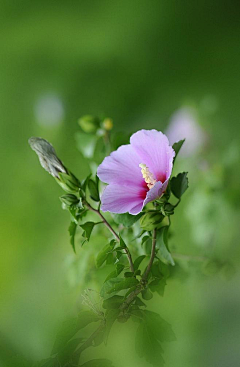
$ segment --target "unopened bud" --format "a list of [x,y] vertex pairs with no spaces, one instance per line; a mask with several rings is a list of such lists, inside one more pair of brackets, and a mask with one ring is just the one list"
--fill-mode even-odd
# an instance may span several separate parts
[[75,195],[71,194],[68,194],[61,196],[60,199],[65,205],[69,207],[70,206],[76,206],[80,204],[80,199],[78,199]]
[[113,120],[110,118],[105,118],[103,121],[103,128],[108,131],[112,130],[113,126]]
[[82,117],[78,120],[79,127],[80,126],[84,132],[89,133],[95,133],[98,129],[100,127],[100,123],[99,119],[90,115],[86,115]]
[[56,152],[54,148],[49,142],[44,139],[37,137],[31,137],[28,141],[31,148],[35,151],[38,156],[41,166],[55,178],[59,178],[59,174],[60,172],[65,173],[67,173],[67,171],[60,159],[57,157]]
[[79,193],[79,189],[81,188],[81,185],[78,179],[70,172],[66,173],[59,173],[59,178],[57,178],[57,181],[58,183],[63,189],[65,191],[68,193]]
[[142,216],[140,220],[140,224],[141,228],[147,231],[150,231],[154,229],[154,228],[158,228],[161,224],[162,221],[164,217],[162,213],[156,212],[149,212]]

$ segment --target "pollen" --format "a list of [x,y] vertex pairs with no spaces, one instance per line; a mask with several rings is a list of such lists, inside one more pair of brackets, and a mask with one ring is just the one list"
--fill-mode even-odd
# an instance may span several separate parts
[[140,169],[141,167],[141,172],[144,179],[147,184],[148,188],[151,189],[155,184],[157,182],[154,177],[153,173],[150,172],[148,167],[144,164],[140,163],[142,164],[139,164]]

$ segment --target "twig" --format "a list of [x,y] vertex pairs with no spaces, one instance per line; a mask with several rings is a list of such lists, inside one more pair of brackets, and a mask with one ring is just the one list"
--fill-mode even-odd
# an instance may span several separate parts
[[[85,202],[85,204],[89,209],[90,210],[96,213],[101,218],[103,222],[109,230],[114,236],[118,242],[120,242],[120,238],[118,235],[109,223],[105,218],[100,211],[100,210],[93,208],[89,203]],[[127,255],[131,271],[134,272],[134,268],[132,259],[131,254],[127,246],[124,250]]]

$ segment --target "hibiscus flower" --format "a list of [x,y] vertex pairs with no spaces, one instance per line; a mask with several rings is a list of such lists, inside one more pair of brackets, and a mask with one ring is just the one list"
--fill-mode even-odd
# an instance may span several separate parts
[[169,144],[168,138],[162,132],[154,130],[140,130],[132,135],[130,139],[130,144],[121,146],[107,157],[103,161],[98,168],[97,173],[100,180],[108,184],[101,197],[101,208],[103,212],[108,211],[114,213],[123,213],[127,212],[133,215],[140,213],[146,204],[157,199],[162,196],[166,189],[172,172],[173,160],[175,153],[173,149]]

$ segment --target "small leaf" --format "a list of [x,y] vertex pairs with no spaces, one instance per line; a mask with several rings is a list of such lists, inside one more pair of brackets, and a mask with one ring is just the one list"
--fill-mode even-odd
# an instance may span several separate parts
[[96,265],[98,268],[106,261],[109,254],[110,253],[113,251],[115,243],[116,243],[115,240],[112,240],[110,243],[103,247],[99,253],[98,253],[96,261]]
[[163,263],[172,265],[173,266],[175,265],[174,261],[168,249],[168,231],[169,227],[168,226],[164,226],[166,227],[162,227],[157,233],[157,237],[156,240],[157,246],[159,250],[158,255],[160,259]]
[[172,148],[174,149],[175,153],[174,161],[172,162],[174,162],[177,157],[178,154],[181,148],[185,141],[185,139],[181,140],[173,144]]
[[77,226],[77,224],[76,223],[72,221],[69,226],[68,230],[70,235],[70,243],[75,253],[76,253],[75,244],[75,237]]
[[179,199],[181,198],[181,197],[187,189],[188,187],[188,183],[187,172],[182,172],[184,173],[179,173],[177,176],[172,178],[170,182],[171,190],[175,197]]
[[84,231],[82,235],[85,239],[85,241],[89,241],[90,239],[91,234],[95,224],[94,222],[87,222],[79,226],[84,230],[82,231]]
[[90,192],[90,196],[94,201],[99,202],[100,200],[98,186],[98,184],[91,179],[89,179],[88,182],[88,188]]
[[114,220],[117,224],[121,224],[125,227],[130,227],[139,220],[144,213],[140,213],[137,215],[132,215],[128,213],[123,213],[125,214],[115,214],[114,216]]
[[137,258],[136,258],[133,265],[134,265],[134,269],[135,271],[138,270],[139,267],[141,263],[144,259],[146,256],[147,255],[141,255]]
[[137,279],[132,277],[130,278],[121,279],[121,281],[114,284],[112,288],[109,289],[107,293],[118,292],[122,290],[130,288],[135,286],[139,283]]
[[103,301],[103,308],[106,309],[115,309],[120,307],[120,306],[123,302],[124,298],[123,296],[115,295]]
[[152,292],[156,292],[155,291],[161,296],[165,295],[164,294],[164,292],[166,284],[166,280],[164,278],[162,279],[158,279],[158,278],[154,280],[149,284],[149,288],[150,288]]
[[147,288],[143,290],[142,293],[142,298],[145,300],[149,300],[153,298],[153,293],[152,295],[151,291]]

